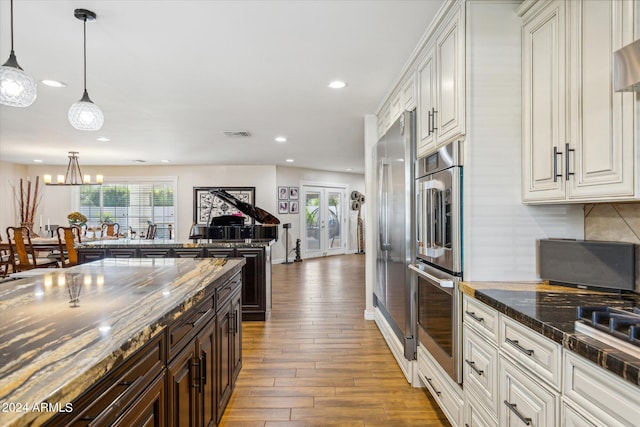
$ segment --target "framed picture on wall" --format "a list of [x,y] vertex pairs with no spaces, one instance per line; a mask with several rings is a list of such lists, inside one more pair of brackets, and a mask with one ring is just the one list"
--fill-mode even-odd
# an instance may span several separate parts
[[295,201],[290,201],[289,204],[289,213],[292,214],[298,214],[299,212],[299,202]]
[[285,186],[279,186],[278,189],[278,200],[288,200],[288,198],[289,188]]
[[255,224],[255,220],[245,215],[227,202],[211,194],[211,190],[219,189],[225,191],[242,201],[255,206],[255,187],[194,187],[194,196],[193,221],[197,224],[209,225],[211,221],[211,218],[223,215],[243,215],[245,225]]
[[292,200],[298,200],[299,196],[299,191],[298,187],[289,187],[289,199]]
[[278,210],[279,214],[285,214],[289,213],[289,202],[287,201],[279,201],[278,206]]

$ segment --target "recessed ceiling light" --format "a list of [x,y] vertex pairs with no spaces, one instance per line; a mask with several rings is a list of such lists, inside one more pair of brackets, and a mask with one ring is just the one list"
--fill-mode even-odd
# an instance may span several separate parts
[[96,138],[96,140],[102,142],[106,142],[110,141],[110,138],[104,137],[100,137]]
[[34,162],[37,163],[43,163],[43,160],[39,159],[34,159]]
[[346,171],[353,171],[353,168],[346,168]]
[[167,160],[161,160],[162,163],[168,163],[171,161]]
[[287,162],[291,163],[294,162],[294,159],[286,159],[286,163]]
[[282,142],[286,142],[287,140],[287,138],[283,136],[279,136],[275,138],[275,141],[282,143]]
[[334,89],[339,89],[344,88],[348,85],[346,83],[342,81],[337,80],[329,83],[328,87]]
[[63,88],[67,86],[67,84],[63,82],[54,80],[53,80],[46,79],[41,81],[44,85],[55,88]]

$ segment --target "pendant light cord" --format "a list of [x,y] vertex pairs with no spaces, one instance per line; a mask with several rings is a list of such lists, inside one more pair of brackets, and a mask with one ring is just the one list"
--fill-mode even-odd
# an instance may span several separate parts
[[84,90],[86,94],[86,90],[87,84],[86,82],[87,78],[86,79],[87,73],[87,69],[86,62],[87,64],[86,57],[86,16],[83,20],[84,36]]
[[11,52],[13,55],[14,51],[14,40],[13,42],[14,36],[14,32],[13,27],[14,29],[13,22],[13,0],[11,0],[10,5],[11,26]]

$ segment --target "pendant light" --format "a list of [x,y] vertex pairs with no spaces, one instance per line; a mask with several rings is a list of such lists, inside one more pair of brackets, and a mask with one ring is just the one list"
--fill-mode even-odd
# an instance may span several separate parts
[[82,98],[71,106],[68,113],[68,118],[72,126],[76,129],[80,130],[95,131],[102,128],[104,121],[104,117],[100,108],[90,100],[86,87],[86,24],[87,20],[92,21],[96,20],[96,14],[91,11],[83,9],[75,9],[74,16],[78,19],[83,21],[84,33],[84,92]]
[[28,107],[34,102],[37,96],[37,88],[35,80],[30,76],[26,74],[18,64],[14,51],[13,28],[13,0],[10,1],[11,30],[11,50],[8,60],[0,68],[0,104],[15,107]]
[[55,183],[52,180],[52,175],[44,175],[43,180],[46,185],[63,185],[67,186],[80,185],[103,185],[103,175],[96,175],[96,182],[92,184],[90,175],[83,175],[78,160],[78,152],[70,151],[68,156],[69,161],[65,175],[57,175],[57,179]]

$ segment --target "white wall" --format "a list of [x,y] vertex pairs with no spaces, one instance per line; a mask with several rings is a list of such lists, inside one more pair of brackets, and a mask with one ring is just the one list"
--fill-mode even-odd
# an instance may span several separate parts
[[[302,182],[316,182],[338,184],[347,186],[347,197],[353,190],[365,193],[364,174],[334,172],[290,167],[277,167],[277,186],[298,186],[301,190]],[[291,223],[292,225],[289,231],[289,261],[296,257],[294,251],[296,239],[300,238],[300,214],[285,214],[283,215],[275,215],[280,219],[282,223]],[[349,228],[347,232],[350,237],[346,251],[350,253],[357,251],[357,242],[355,239],[355,218],[357,214],[349,209]],[[278,263],[285,260],[285,255],[284,230],[281,226],[279,241],[274,245],[272,254],[274,263]],[[273,202],[277,203],[277,187],[272,194]],[[303,212],[302,205],[302,199],[301,201],[300,212]],[[277,207],[271,212],[277,214]]]
[[[4,162],[0,162],[0,231],[3,241],[7,239],[5,229],[9,226],[19,225],[19,211],[16,207],[16,203],[14,198],[13,187],[19,185],[20,178],[25,179],[29,177],[27,166]],[[42,207],[36,213],[36,218],[39,218]],[[35,180],[35,175],[31,177]]]

